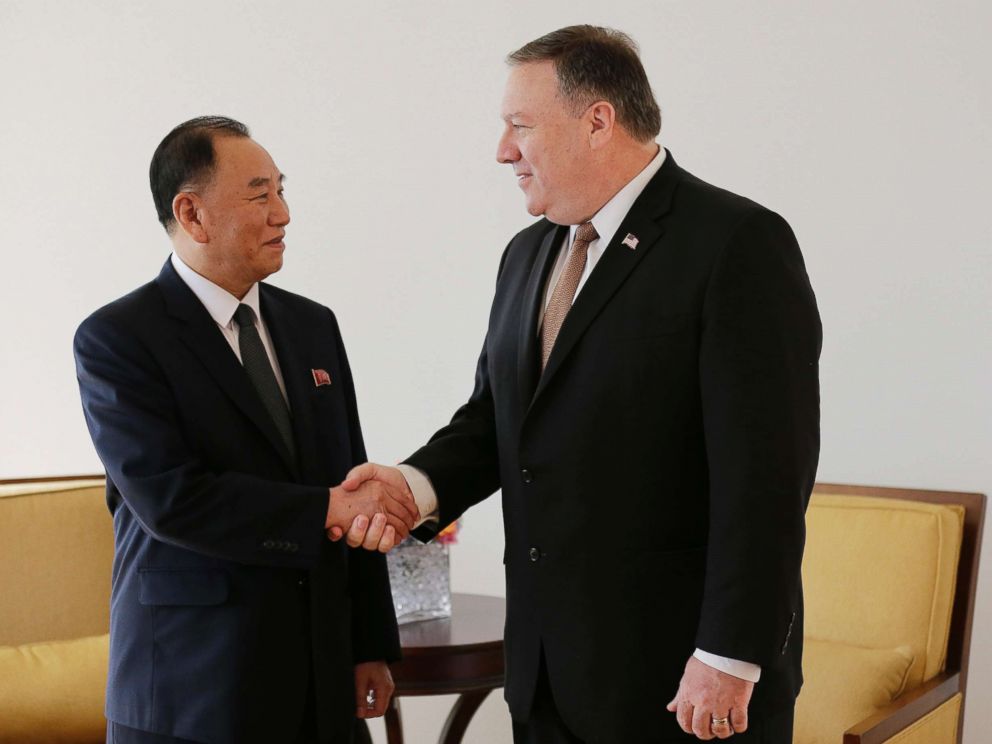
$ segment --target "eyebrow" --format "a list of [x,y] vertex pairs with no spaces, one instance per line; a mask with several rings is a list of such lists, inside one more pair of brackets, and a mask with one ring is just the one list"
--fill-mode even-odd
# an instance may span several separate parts
[[[251,188],[256,188],[270,184],[271,179],[267,177],[256,177],[249,182],[248,187]],[[285,174],[280,174],[279,179],[280,184],[286,180]]]

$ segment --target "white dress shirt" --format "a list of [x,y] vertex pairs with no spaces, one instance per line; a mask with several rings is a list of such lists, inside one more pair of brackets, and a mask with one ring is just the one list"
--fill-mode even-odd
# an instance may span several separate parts
[[171,262],[177,273],[203,305],[219,328],[223,336],[240,362],[241,358],[239,343],[239,326],[234,320],[234,314],[240,304],[248,305],[255,314],[257,328],[283,397],[289,404],[281,369],[273,347],[272,341],[262,316],[260,308],[258,283],[253,284],[244,298],[240,300],[218,285],[199,274],[183,262],[174,251],[171,256]]
[[[573,299],[577,297],[636,200],[664,163],[666,156],[665,148],[659,147],[658,153],[641,171],[609,200],[590,220],[599,237],[588,245],[586,263]],[[400,464],[399,468],[408,482],[422,517],[420,524],[429,520],[438,521],[438,505],[436,493],[427,475],[413,466]],[[760,679],[761,666],[753,663],[732,659],[696,649],[693,655],[702,663],[747,681],[756,682]],[[536,331],[539,332],[548,303],[566,263],[578,226],[572,224],[559,250],[558,256],[546,283]]]

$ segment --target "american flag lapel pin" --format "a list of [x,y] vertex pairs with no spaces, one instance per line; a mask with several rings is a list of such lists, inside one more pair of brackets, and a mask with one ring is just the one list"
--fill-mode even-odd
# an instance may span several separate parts
[[318,387],[326,385],[331,385],[331,378],[327,371],[323,369],[311,369],[312,374],[315,386]]
[[639,240],[636,236],[629,232],[622,241],[622,243],[632,250],[635,250],[638,244]]

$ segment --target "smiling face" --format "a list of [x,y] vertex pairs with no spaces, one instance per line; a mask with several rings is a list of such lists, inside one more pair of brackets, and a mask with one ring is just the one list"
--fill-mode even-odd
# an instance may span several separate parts
[[535,216],[543,215],[557,224],[576,224],[589,218],[600,205],[595,204],[590,181],[590,167],[593,155],[590,143],[592,126],[587,113],[575,115],[568,104],[560,96],[553,62],[535,62],[512,66],[508,77],[502,105],[503,131],[498,144],[497,162],[512,165],[520,187],[524,191],[528,213]]
[[201,187],[177,195],[174,202],[177,219],[196,244],[190,250],[180,250],[181,257],[197,271],[239,298],[254,284],[279,270],[283,262],[285,227],[290,222],[289,210],[283,194],[283,176],[265,149],[249,138],[220,135],[213,138],[214,168],[209,181]]

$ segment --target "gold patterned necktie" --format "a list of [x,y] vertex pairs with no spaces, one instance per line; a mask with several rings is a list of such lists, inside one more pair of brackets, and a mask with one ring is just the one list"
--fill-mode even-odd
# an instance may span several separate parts
[[541,367],[542,373],[545,368],[564,320],[570,309],[581,277],[585,268],[589,244],[599,237],[591,222],[586,222],[578,227],[574,241],[562,272],[555,287],[545,313],[541,331],[542,356]]

